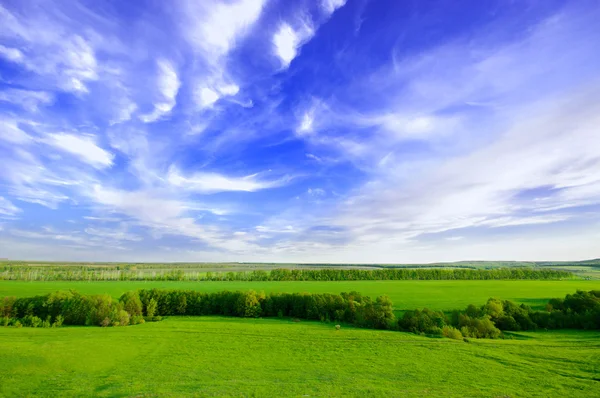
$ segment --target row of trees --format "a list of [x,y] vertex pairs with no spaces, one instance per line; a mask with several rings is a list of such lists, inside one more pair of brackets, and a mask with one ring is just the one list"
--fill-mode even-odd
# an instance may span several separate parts
[[342,322],[366,328],[397,330],[430,335],[440,335],[457,339],[468,338],[497,338],[502,336],[502,331],[573,328],[580,329],[600,329],[600,291],[579,291],[562,299],[551,299],[544,311],[536,311],[523,304],[518,305],[510,301],[491,298],[481,308],[471,304],[464,311],[455,311],[449,316],[441,312],[427,309],[407,311],[397,320],[394,315],[392,301],[386,296],[381,296],[374,300],[357,292],[333,294],[285,293],[266,294],[253,291],[226,291],[210,293],[182,290],[147,289],[127,292],[117,301],[106,295],[85,296],[73,291],[59,292],[28,298],[5,297],[0,303],[0,314],[4,325],[46,326],[75,325],[123,326],[131,324],[142,323],[146,320],[159,320],[161,316],[178,315],[198,316],[207,315],[219,315],[241,317],[291,317],[303,319]]
[[145,322],[140,309],[136,311],[129,303],[127,299],[130,295],[138,296],[134,293],[124,295],[121,300],[116,301],[109,295],[83,295],[74,291],[59,291],[43,296],[39,296],[20,298],[9,296],[0,300],[0,315],[3,326],[53,326],[72,325],[123,326]]
[[567,295],[564,299],[557,298],[550,300],[544,311],[537,311],[524,304],[518,305],[510,301],[491,298],[481,308],[471,304],[463,311],[454,311],[449,318],[442,312],[425,309],[405,312],[398,322],[398,326],[400,330],[433,335],[442,335],[453,338],[473,337],[478,338],[496,338],[501,336],[503,331],[523,331],[541,329],[600,329],[600,290],[586,292],[582,291]]
[[[220,315],[242,317],[290,317],[313,320],[329,321],[333,320],[370,328],[386,329],[394,318],[392,302],[385,296],[378,297],[375,301],[356,292],[339,294],[277,293],[267,295],[253,291],[239,292],[226,291],[213,293],[205,293],[194,291],[153,289],[125,292],[117,302],[110,295],[97,295],[85,296],[73,291],[64,291],[26,298],[5,297],[0,302],[0,315],[5,326],[12,325],[37,326],[37,319],[59,324],[74,325],[125,326],[131,324],[142,323],[146,320],[159,320],[166,315]],[[33,324],[29,321],[33,316],[36,320]]]
[[567,271],[547,269],[519,268],[501,268],[488,270],[478,269],[408,269],[402,268],[367,270],[355,269],[275,269],[270,271],[260,270],[241,272],[187,272],[181,269],[157,271],[87,270],[55,267],[46,269],[40,267],[35,269],[11,267],[0,272],[0,280],[33,280],[50,281],[57,280],[80,281],[145,281],[149,280],[164,281],[344,281],[367,280],[516,280],[520,279],[539,280],[552,280],[572,278],[573,274]]
[[267,295],[263,292],[248,291],[244,292],[236,291],[228,291],[209,293],[193,291],[151,289],[138,291],[144,312],[148,314],[150,309],[155,311],[155,315],[220,315],[242,317],[292,317],[301,319],[343,322],[363,327],[385,329],[394,318],[392,301],[386,296],[381,296],[374,300],[357,292],[333,294],[287,293],[273,293]]

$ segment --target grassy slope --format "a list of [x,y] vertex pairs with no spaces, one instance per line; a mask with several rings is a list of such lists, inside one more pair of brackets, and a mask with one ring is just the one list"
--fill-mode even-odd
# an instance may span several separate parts
[[145,288],[195,289],[209,292],[224,290],[242,290],[251,289],[268,292],[290,292],[337,293],[354,290],[373,297],[386,294],[391,298],[397,310],[403,310],[427,307],[436,310],[449,310],[463,308],[470,304],[482,304],[491,296],[528,304],[540,309],[550,298],[561,297],[578,289],[587,290],[600,289],[600,281],[591,281],[575,280],[573,281],[367,281],[345,282],[40,282],[0,281],[0,297],[9,295],[22,296],[29,296],[48,293],[57,290],[74,289],[86,294],[108,293],[118,298],[124,291]]
[[28,329],[0,328],[0,395],[7,396],[182,396],[186,395],[251,396],[423,396],[471,397],[526,396],[589,397],[597,394],[600,363],[600,332],[554,332],[522,334],[528,338],[521,340],[460,342],[447,339],[432,339],[403,333],[345,328],[337,332],[332,325],[309,322],[294,323],[288,320],[241,319],[213,317],[182,318],[172,317],[162,322],[121,328],[94,328]]

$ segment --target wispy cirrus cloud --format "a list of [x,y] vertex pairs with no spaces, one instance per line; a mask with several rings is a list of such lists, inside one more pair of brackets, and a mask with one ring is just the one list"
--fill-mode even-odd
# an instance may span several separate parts
[[75,156],[82,161],[91,165],[97,168],[101,168],[110,167],[113,162],[113,155],[104,149],[99,147],[92,136],[86,136],[63,133],[51,133],[44,138],[43,142],[62,151]]
[[230,177],[216,173],[208,172],[198,172],[188,176],[183,176],[176,168],[172,167],[169,171],[167,179],[170,184],[181,189],[203,193],[210,193],[232,191],[241,191],[250,192],[282,186],[290,182],[290,177],[285,177],[274,180],[268,180],[260,178],[258,174],[253,174],[241,177]]
[[176,97],[181,83],[174,67],[169,61],[162,59],[157,62],[158,72],[158,80],[159,100],[154,105],[154,110],[149,114],[140,116],[141,120],[145,122],[153,122],[169,114],[176,104]]
[[21,211],[21,210],[7,199],[3,197],[0,197],[0,217],[10,216],[14,216]]
[[274,51],[281,61],[282,67],[287,68],[293,59],[296,57],[300,47],[314,35],[314,29],[308,22],[301,22],[299,27],[295,29],[286,23],[283,23],[273,37]]

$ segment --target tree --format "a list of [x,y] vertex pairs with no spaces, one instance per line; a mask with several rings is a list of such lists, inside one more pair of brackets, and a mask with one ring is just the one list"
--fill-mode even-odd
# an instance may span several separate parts
[[149,317],[154,317],[156,313],[157,309],[157,301],[153,298],[151,298],[148,303],[146,307],[146,315]]
[[125,293],[121,296],[119,300],[123,305],[123,309],[128,312],[131,316],[142,315],[142,303],[138,291],[130,291]]

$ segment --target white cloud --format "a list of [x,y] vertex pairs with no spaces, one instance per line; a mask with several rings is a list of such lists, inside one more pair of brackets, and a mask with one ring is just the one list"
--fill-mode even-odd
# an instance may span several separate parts
[[13,216],[20,212],[21,210],[13,204],[7,199],[1,196],[0,197],[0,217],[5,216]]
[[22,61],[24,57],[23,53],[19,50],[15,48],[12,48],[6,47],[0,44],[0,57],[2,57],[10,61],[18,63]]
[[220,98],[234,96],[239,92],[239,86],[233,83],[227,84],[222,82],[218,82],[208,87],[204,83],[197,88],[195,94],[195,99],[200,109],[211,108]]
[[306,134],[312,132],[313,128],[314,115],[313,111],[308,111],[304,113],[302,120],[299,126],[296,131],[300,134]]
[[87,83],[98,79],[98,68],[95,52],[86,38],[78,34],[67,33],[63,23],[69,18],[62,14],[65,19],[55,18],[52,13],[39,12],[40,8],[25,6],[20,13],[14,13],[0,6],[0,23],[3,27],[0,37],[8,38],[16,47],[8,49],[4,46],[0,51],[5,56],[22,65],[28,70],[38,75],[35,79],[28,78],[28,83],[32,80],[38,81],[46,86],[52,85],[58,89],[79,94],[88,92]]
[[[425,233],[436,233],[454,229],[472,227],[498,227],[555,223],[569,221],[573,216],[565,214],[531,215],[537,208],[565,202],[564,198],[575,191],[572,205],[600,204],[600,176],[600,155],[590,146],[590,142],[600,142],[600,132],[595,128],[600,122],[600,106],[592,100],[600,93],[599,88],[553,100],[543,106],[535,105],[530,109],[506,109],[513,118],[513,126],[494,143],[471,154],[455,157],[415,176],[412,181],[402,181],[402,177],[395,176],[393,167],[385,178],[369,182],[344,205],[345,209],[337,220],[329,220],[335,225],[343,226],[359,239],[371,241],[411,239]],[[518,197],[520,193],[534,189],[546,189],[548,197],[541,201]],[[389,189],[402,184],[403,190]],[[597,176],[582,181],[581,176]],[[559,148],[569,148],[568,152]]]
[[281,228],[275,228],[259,225],[255,227],[255,231],[262,233],[283,233],[287,234],[296,233],[299,232],[293,228],[295,227],[288,225]]
[[273,42],[275,55],[279,57],[283,68],[287,68],[293,59],[297,56],[299,48],[314,35],[314,30],[312,26],[306,23],[302,23],[300,29],[294,29],[288,23],[283,23],[274,35],[272,41]]
[[[162,58],[161,60],[157,61],[158,73],[158,87],[160,100],[154,104],[154,109],[152,113],[140,116],[141,120],[147,123],[153,122],[169,114],[176,105],[176,97],[181,84],[174,66],[172,63]],[[134,107],[131,111],[135,110]]]
[[47,92],[41,91],[27,90],[8,88],[0,91],[0,101],[4,101],[18,105],[31,112],[36,112],[40,105],[50,105],[54,100],[54,96]]
[[187,21],[184,33],[195,47],[206,55],[209,60],[218,58],[229,52],[234,45],[236,40],[243,36],[259,17],[264,5],[265,0],[238,0],[229,2],[210,1],[197,2],[193,1],[183,1],[184,17]]
[[323,196],[326,194],[325,190],[324,190],[320,188],[308,188],[307,192],[308,194],[308,195],[316,197]]
[[211,89],[206,87],[202,87],[197,94],[197,101],[201,108],[207,108],[212,106],[221,96],[215,91]]
[[226,58],[230,51],[236,47],[238,41],[242,40],[259,18],[265,4],[265,0],[240,0],[228,2],[214,1],[209,0],[200,2],[182,0],[180,14],[182,20],[179,24],[183,34],[199,57],[195,74],[196,83],[193,95],[200,110],[211,108],[221,97],[234,96],[239,91],[239,87],[228,74]]
[[111,240],[124,241],[141,241],[142,237],[138,235],[126,232],[126,230],[110,228],[91,228],[91,227],[84,230],[87,234],[97,237],[104,238]]
[[188,212],[195,207],[176,199],[171,199],[165,196],[165,192],[155,191],[136,191],[130,192],[105,188],[97,184],[89,194],[92,200],[99,205],[113,212],[129,216],[140,225],[152,229],[157,238],[163,235],[173,235],[184,236],[202,241],[214,248],[237,252],[261,252],[262,248],[250,242],[253,237],[236,235],[236,239],[231,239],[234,237],[233,233],[226,233],[214,227],[198,225],[193,217],[189,217]]
[[573,216],[565,215],[557,214],[557,215],[516,217],[515,216],[503,217],[496,218],[483,221],[478,225],[484,225],[496,228],[499,227],[514,226],[529,225],[546,224],[555,223],[568,220]]
[[211,193],[233,191],[243,191],[250,192],[282,186],[288,182],[290,178],[283,178],[276,180],[260,180],[256,174],[240,177],[229,177],[217,173],[205,172],[195,173],[187,177],[181,175],[176,168],[171,167],[169,171],[167,179],[169,183],[176,187],[194,192],[205,193]]
[[96,168],[104,168],[112,166],[114,155],[107,151],[99,147],[96,143],[94,138],[90,136],[80,136],[63,133],[54,133],[46,135],[48,136],[42,142],[68,153],[74,155],[84,162],[89,164]]
[[338,9],[344,6],[345,5],[347,0],[322,0],[321,2],[321,6],[323,9],[326,15],[330,15]]
[[18,144],[26,144],[32,142],[32,137],[21,129],[19,127],[16,121],[5,118],[0,126],[0,139],[11,143]]

